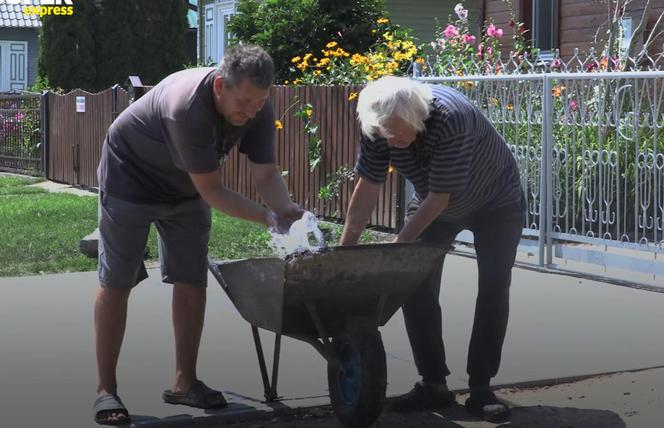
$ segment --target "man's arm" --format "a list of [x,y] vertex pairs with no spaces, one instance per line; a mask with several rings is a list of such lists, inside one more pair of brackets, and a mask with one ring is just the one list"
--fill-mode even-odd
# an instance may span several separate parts
[[415,213],[400,232],[393,242],[408,242],[413,241],[418,238],[421,233],[448,207],[450,194],[448,193],[435,193],[429,192],[427,196]]
[[372,211],[375,206],[381,185],[374,184],[360,177],[351,198],[340,243],[342,245],[352,245],[356,244],[367,223]]
[[250,161],[249,163],[250,167],[257,191],[270,208],[275,211],[278,215],[282,215],[292,209],[293,204],[290,198],[286,185],[276,164],[258,164]]
[[219,171],[197,174],[189,174],[194,185],[198,192],[209,206],[231,216],[240,218],[265,225],[269,227],[273,225],[270,211],[239,194],[228,189],[222,185]]
[[281,233],[286,233],[291,228],[292,223],[300,219],[305,211],[298,205],[292,202],[286,185],[276,164],[259,164],[249,161],[250,169],[253,175],[257,191],[276,215],[274,227]]

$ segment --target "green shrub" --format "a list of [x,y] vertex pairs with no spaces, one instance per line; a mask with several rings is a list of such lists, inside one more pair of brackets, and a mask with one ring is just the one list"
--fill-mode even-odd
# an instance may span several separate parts
[[291,70],[291,59],[297,52],[317,52],[323,50],[328,42],[335,41],[353,51],[364,52],[377,41],[378,34],[372,34],[371,29],[377,19],[385,15],[383,0],[361,0],[353,2],[336,2],[329,0],[239,0],[237,13],[230,21],[230,30],[236,37],[235,42],[242,41],[260,45],[268,51],[274,59],[278,81],[291,80],[298,74]]

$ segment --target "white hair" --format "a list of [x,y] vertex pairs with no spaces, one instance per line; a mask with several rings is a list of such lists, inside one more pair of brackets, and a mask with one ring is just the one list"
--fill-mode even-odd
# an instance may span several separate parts
[[424,130],[424,121],[429,117],[433,97],[431,89],[428,85],[404,77],[386,76],[371,82],[360,92],[357,107],[357,116],[360,122],[362,131],[366,136],[373,138],[377,136],[388,137],[390,136],[385,128],[385,124],[391,116],[396,115],[410,125],[418,132]]

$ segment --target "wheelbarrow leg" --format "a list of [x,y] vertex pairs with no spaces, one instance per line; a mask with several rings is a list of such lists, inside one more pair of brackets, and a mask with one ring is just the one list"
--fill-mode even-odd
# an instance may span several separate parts
[[270,381],[267,370],[264,354],[258,329],[256,326],[252,325],[252,333],[255,345],[264,388],[264,395],[267,402],[273,402],[278,400],[277,388],[280,348],[281,338],[281,334],[276,334],[275,341],[272,376],[272,383]]

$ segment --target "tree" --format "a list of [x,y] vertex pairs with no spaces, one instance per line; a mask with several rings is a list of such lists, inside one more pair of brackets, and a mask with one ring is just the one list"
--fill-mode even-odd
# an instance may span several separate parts
[[129,75],[139,75],[145,84],[155,84],[169,74],[182,69],[187,61],[184,43],[184,36],[187,25],[187,1],[181,0],[75,0],[74,5],[74,14],[70,16],[45,15],[42,19],[43,23],[40,40],[39,77],[43,81],[48,81],[52,87],[60,87],[66,90],[77,88],[89,90],[103,89],[117,83],[124,83]]
[[79,87],[90,88],[94,86],[96,71],[93,53],[95,48],[94,42],[90,29],[90,22],[94,19],[95,9],[94,0],[76,0],[74,4],[74,15],[46,15],[41,18],[42,23],[38,64],[39,75],[43,78],[47,78],[51,86],[69,90]]
[[133,0],[137,5],[138,23],[134,26],[135,36],[133,55],[134,68],[144,83],[155,84],[167,75],[183,68],[187,60],[184,48],[184,34],[187,27],[187,8],[185,2],[181,0]]
[[133,54],[133,49],[135,45],[135,38],[134,29],[137,23],[138,9],[135,2],[123,0],[102,0],[100,12],[97,16],[97,21],[95,37],[96,41],[96,62],[97,68],[96,85],[97,89],[107,88],[117,83],[123,83],[128,76],[135,73]]

